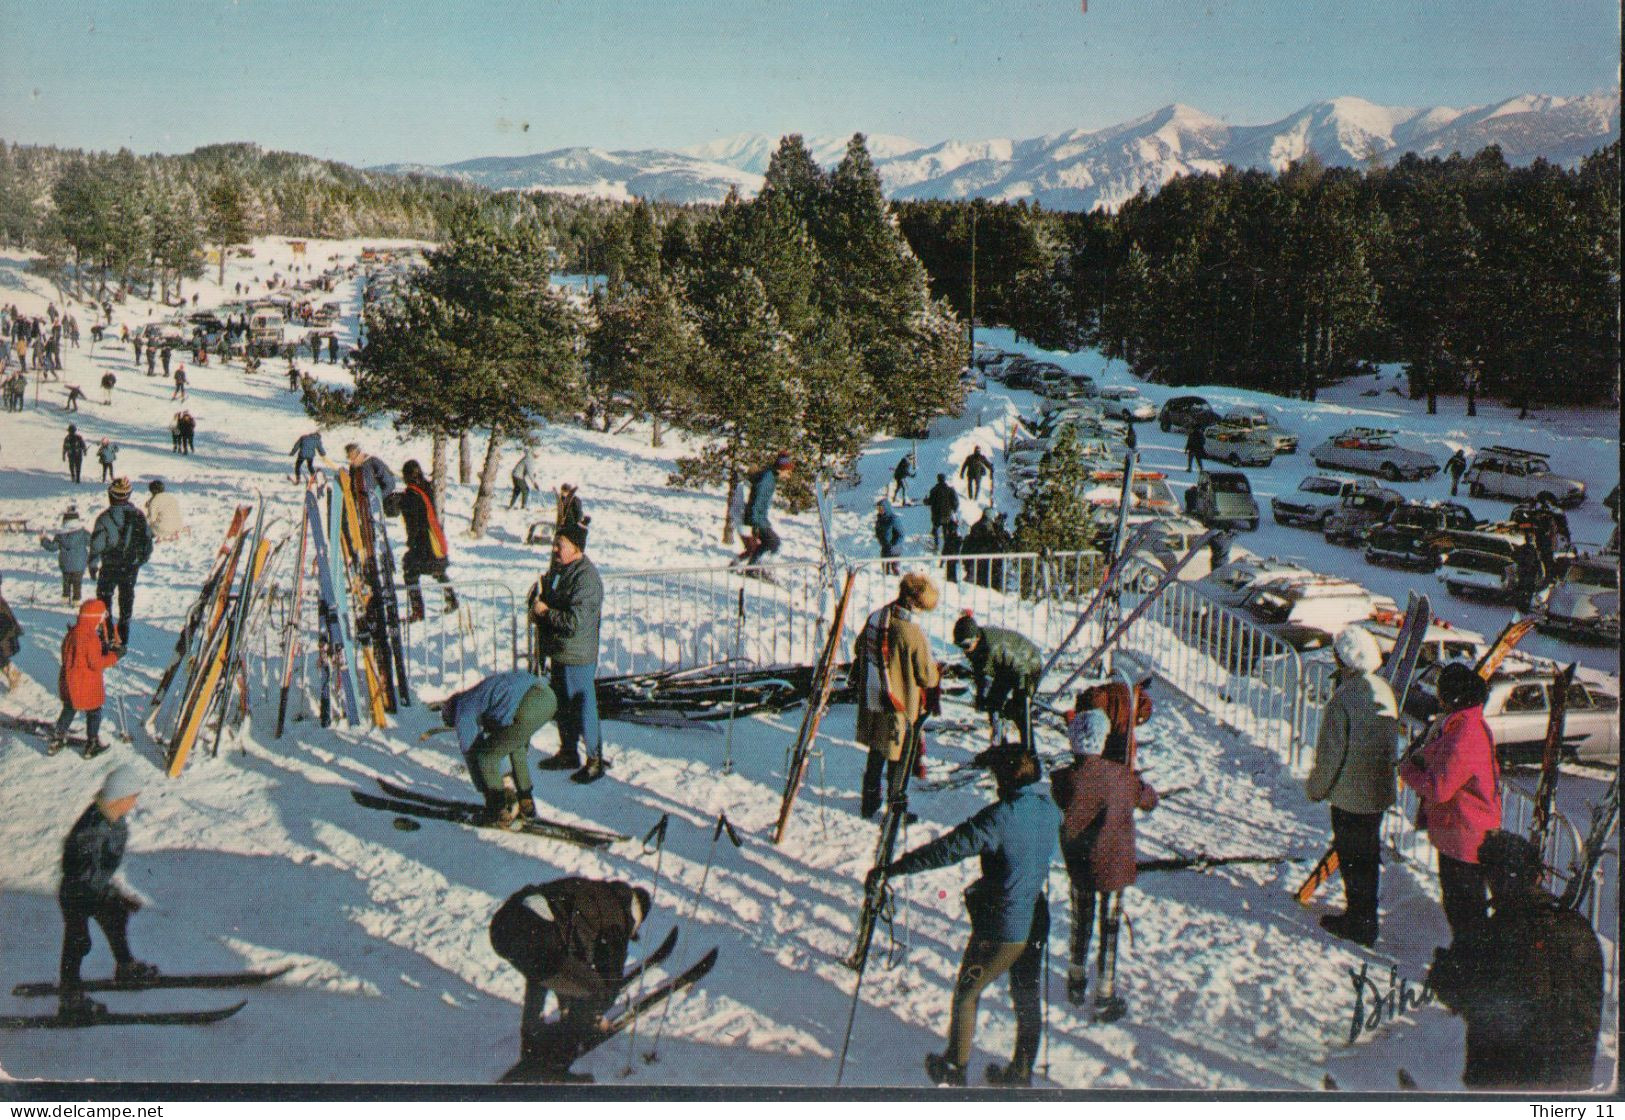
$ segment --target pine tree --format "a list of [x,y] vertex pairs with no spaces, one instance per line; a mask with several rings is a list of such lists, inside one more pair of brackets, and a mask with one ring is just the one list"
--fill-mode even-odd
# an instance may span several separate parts
[[205,235],[207,240],[219,248],[219,270],[217,282],[223,285],[226,258],[231,246],[246,241],[250,237],[249,214],[245,186],[235,173],[229,172],[220,176],[209,189],[205,198]]

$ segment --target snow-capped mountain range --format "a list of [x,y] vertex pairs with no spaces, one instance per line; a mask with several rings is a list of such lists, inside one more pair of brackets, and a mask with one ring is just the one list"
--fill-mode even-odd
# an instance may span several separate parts
[[[890,196],[908,199],[1033,199],[1052,209],[1114,208],[1144,187],[1155,189],[1178,175],[1218,171],[1227,166],[1278,170],[1311,152],[1329,166],[1362,166],[1373,160],[1391,162],[1409,151],[1425,156],[1467,155],[1497,143],[1510,163],[1524,164],[1540,158],[1569,167],[1619,136],[1619,91],[1570,97],[1530,94],[1468,109],[1386,107],[1350,96],[1314,103],[1276,122],[1238,126],[1179,103],[1103,129],[1070,131],[1026,139],[950,140],[927,147],[901,136],[869,135],[868,148]],[[677,150],[610,151],[580,147],[516,157],[489,157],[441,166],[391,164],[373,170],[453,176],[496,189],[544,190],[618,198],[641,197],[677,203],[719,201],[733,188],[748,196],[758,189],[778,138],[746,132]],[[806,142],[820,164],[834,167],[844,152],[848,137],[813,137]]]

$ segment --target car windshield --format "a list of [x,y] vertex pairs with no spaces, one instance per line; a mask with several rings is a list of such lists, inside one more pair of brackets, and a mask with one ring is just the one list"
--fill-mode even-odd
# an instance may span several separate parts
[[1338,480],[1315,476],[1310,476],[1300,482],[1298,489],[1303,492],[1335,496],[1341,492],[1342,485]]
[[1221,493],[1250,494],[1250,487],[1245,476],[1239,475],[1217,476],[1213,478],[1214,490]]
[[1283,595],[1269,589],[1261,589],[1250,594],[1242,605],[1253,616],[1259,620],[1268,623],[1277,623],[1285,621],[1290,615],[1292,608],[1292,601]]

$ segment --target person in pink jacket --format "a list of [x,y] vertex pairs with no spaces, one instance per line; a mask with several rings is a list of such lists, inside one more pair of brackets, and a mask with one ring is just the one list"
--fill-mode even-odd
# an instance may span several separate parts
[[1501,827],[1502,809],[1495,744],[1482,712],[1488,684],[1464,663],[1450,663],[1439,673],[1438,696],[1445,713],[1420,749],[1412,754],[1399,766],[1399,780],[1416,791],[1421,801],[1419,820],[1439,854],[1439,871],[1443,909],[1455,939],[1487,916],[1486,883],[1477,856],[1486,834]]

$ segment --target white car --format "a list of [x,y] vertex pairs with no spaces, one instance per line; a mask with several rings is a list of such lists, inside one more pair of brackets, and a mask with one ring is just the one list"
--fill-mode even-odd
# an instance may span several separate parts
[[1566,509],[1584,503],[1585,484],[1552,473],[1547,457],[1543,453],[1493,445],[1476,453],[1471,467],[1462,475],[1471,496],[1499,498],[1517,501],[1544,498]]
[[[1503,764],[1535,764],[1540,761],[1549,718],[1549,692],[1557,670],[1553,665],[1532,666],[1511,660],[1491,679],[1483,713]],[[1582,762],[1617,766],[1620,760],[1618,683],[1589,676],[1573,681],[1566,696],[1562,756]],[[1417,675],[1406,709],[1407,722],[1417,731],[1437,712],[1436,671],[1431,668]]]
[[1584,555],[1571,563],[1560,580],[1552,586],[1536,609],[1537,625],[1540,630],[1576,640],[1598,642],[1617,646],[1621,637],[1620,620],[1619,571],[1617,557]]
[[1324,469],[1339,469],[1359,473],[1378,475],[1389,481],[1414,481],[1430,478],[1440,470],[1440,464],[1429,454],[1400,446],[1395,442],[1393,431],[1366,427],[1351,427],[1340,432],[1315,447],[1310,453],[1315,465]]
[[1298,448],[1299,437],[1271,421],[1263,409],[1257,406],[1237,406],[1225,413],[1222,420],[1225,424],[1252,430],[1272,442],[1276,454],[1295,454]]
[[1267,433],[1257,429],[1222,422],[1206,428],[1203,434],[1204,457],[1237,466],[1252,466],[1267,467],[1272,463],[1276,453],[1275,439]]
[[1141,395],[1138,388],[1131,386],[1107,386],[1099,391],[1099,405],[1105,416],[1131,423],[1153,420],[1157,414],[1156,407]]

